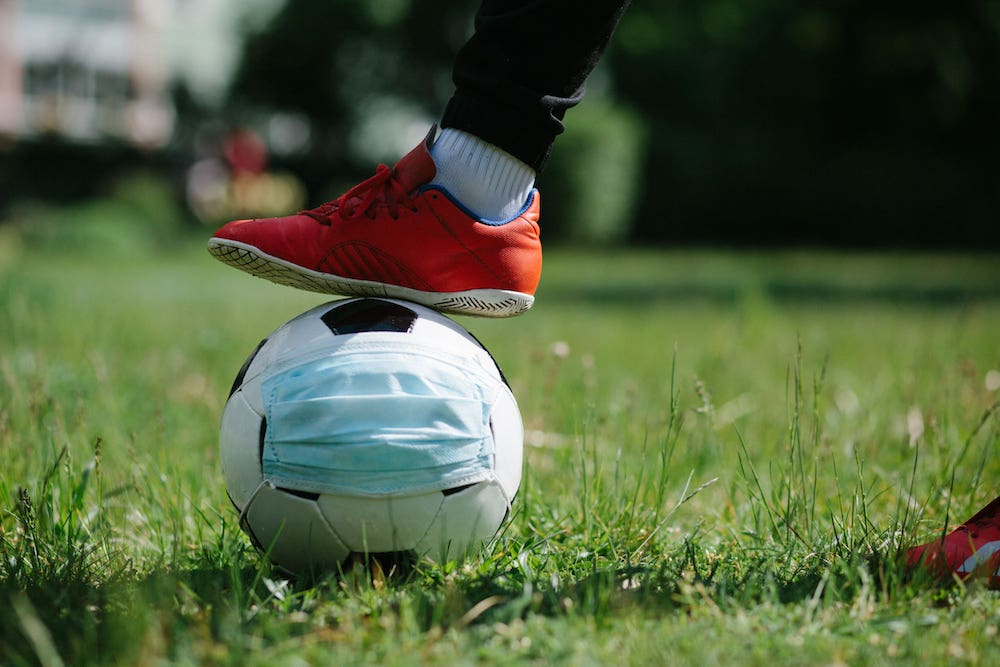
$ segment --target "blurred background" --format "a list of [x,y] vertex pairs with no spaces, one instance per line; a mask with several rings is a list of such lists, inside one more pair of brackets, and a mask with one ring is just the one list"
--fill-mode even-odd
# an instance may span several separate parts
[[[630,8],[581,105],[570,112],[552,161],[538,183],[545,197],[544,236],[546,243],[750,247],[797,246],[993,250],[1000,249],[1000,0],[921,2],[729,0],[646,0]],[[391,163],[417,143],[451,96],[451,58],[471,31],[476,1],[459,0],[0,0],[0,238],[55,247],[155,247],[179,236],[206,235],[215,225],[235,217],[284,213],[332,198],[370,174],[378,161]]]

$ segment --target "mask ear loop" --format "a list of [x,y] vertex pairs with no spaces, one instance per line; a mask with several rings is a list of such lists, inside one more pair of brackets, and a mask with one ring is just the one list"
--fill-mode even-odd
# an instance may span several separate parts
[[248,511],[256,497],[260,493],[263,488],[268,487],[272,489],[276,489],[275,485],[266,479],[262,479],[253,492],[241,510],[239,517],[239,525],[242,529],[246,530],[248,526],[247,519]]

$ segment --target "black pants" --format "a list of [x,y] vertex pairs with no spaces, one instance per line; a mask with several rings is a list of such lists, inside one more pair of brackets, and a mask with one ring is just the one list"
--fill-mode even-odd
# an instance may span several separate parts
[[453,73],[456,90],[445,111],[440,125],[466,131],[500,147],[540,171],[548,158],[554,138],[562,132],[565,111],[582,100],[586,80],[603,53],[617,24],[630,0],[483,0],[476,17],[474,34],[457,55]]

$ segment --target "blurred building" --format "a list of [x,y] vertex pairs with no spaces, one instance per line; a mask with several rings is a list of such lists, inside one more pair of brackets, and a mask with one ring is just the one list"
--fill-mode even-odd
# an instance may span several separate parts
[[162,24],[170,13],[172,0],[0,0],[0,137],[8,140],[53,137],[76,143],[120,142],[139,147],[158,148],[168,143],[174,128],[174,113],[168,93],[169,73],[160,36]]

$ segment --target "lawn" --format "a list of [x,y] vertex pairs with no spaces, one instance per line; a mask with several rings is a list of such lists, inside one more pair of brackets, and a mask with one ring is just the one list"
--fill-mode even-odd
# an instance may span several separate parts
[[384,571],[355,567],[316,581],[288,581],[260,559],[239,529],[220,477],[216,438],[220,413],[237,368],[260,339],[290,317],[327,299],[248,277],[213,261],[198,242],[97,253],[22,248],[8,238],[0,243],[0,583],[0,664],[33,664],[720,664],[1000,664],[1000,595],[975,584],[935,583],[903,570],[899,549],[931,538],[1000,493],[1000,265],[998,256],[678,251],[549,252],[535,309],[509,321],[460,319],[494,353],[512,384],[526,424],[525,475],[511,520],[493,546],[468,562]]

